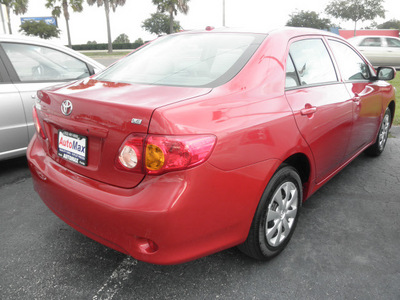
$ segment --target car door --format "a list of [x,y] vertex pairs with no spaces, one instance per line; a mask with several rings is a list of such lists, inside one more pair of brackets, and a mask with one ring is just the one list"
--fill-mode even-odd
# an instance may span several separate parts
[[385,38],[386,43],[387,59],[387,66],[392,66],[398,68],[400,67],[400,39],[396,38],[386,37],[388,38]]
[[21,155],[25,152],[26,146],[29,140],[23,103],[18,90],[13,83],[11,83],[10,79],[3,63],[0,58],[0,160],[3,159]]
[[287,61],[286,82],[286,97],[293,111],[296,122],[300,132],[310,147],[313,154],[316,168],[316,179],[319,183],[336,170],[343,160],[351,132],[352,116],[352,102],[343,83],[339,82],[336,73],[331,57],[327,49],[323,38],[310,38],[297,39],[291,43]]
[[382,102],[380,94],[380,89],[379,82],[371,81],[371,71],[368,65],[359,54],[346,44],[338,40],[330,39],[329,44],[335,56],[343,80],[352,100],[353,112],[353,120],[352,133],[346,153],[346,157],[348,158],[355,154],[367,144],[374,140],[380,123],[380,119],[382,111]]
[[[22,100],[22,104],[26,122],[25,126],[28,133],[28,142],[34,133],[34,128],[32,114],[32,108],[36,98],[36,94],[37,90],[57,84],[89,76],[93,74],[93,70],[84,62],[70,55],[56,49],[33,44],[6,42],[2,42],[0,50],[6,67],[10,75],[11,80],[19,93]],[[25,147],[29,144],[26,141]]]

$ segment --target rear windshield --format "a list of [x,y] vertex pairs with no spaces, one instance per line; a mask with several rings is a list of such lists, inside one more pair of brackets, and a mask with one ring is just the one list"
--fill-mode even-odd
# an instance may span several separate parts
[[180,34],[163,37],[151,43],[138,51],[133,53],[97,76],[96,79],[103,81],[160,85],[196,87],[214,87],[226,83],[236,75],[244,66],[264,39],[266,35],[233,33],[198,33],[194,34]]

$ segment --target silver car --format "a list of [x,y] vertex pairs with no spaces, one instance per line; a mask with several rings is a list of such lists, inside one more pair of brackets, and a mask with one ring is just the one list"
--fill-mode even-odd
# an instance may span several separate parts
[[391,66],[400,69],[400,38],[393,37],[387,36],[358,36],[351,38],[347,40],[356,47],[371,63],[374,67],[385,66]]
[[34,133],[34,127],[32,115],[32,108],[36,98],[36,91],[46,87],[78,79],[89,76],[104,69],[103,65],[69,48],[51,43],[40,39],[9,35],[0,37],[0,160],[2,160],[24,155],[28,144]]

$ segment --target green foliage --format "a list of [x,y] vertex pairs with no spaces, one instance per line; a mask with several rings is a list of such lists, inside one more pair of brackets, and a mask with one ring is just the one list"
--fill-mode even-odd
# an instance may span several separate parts
[[316,12],[312,11],[305,11],[301,10],[300,12],[295,12],[289,15],[290,19],[289,20],[286,24],[287,26],[300,27],[304,27],[320,29],[328,29],[333,26],[332,25],[330,20],[326,18],[320,18],[318,14]]
[[0,4],[1,4],[5,5],[6,9],[6,15],[8,20],[7,24],[8,22],[9,33],[12,34],[11,22],[11,18],[10,13],[12,9],[13,13],[17,15],[26,13],[28,9],[28,0],[0,0]]
[[[170,20],[169,16],[163,13],[158,12],[150,15],[152,16],[144,21],[143,20],[142,26],[145,30],[151,33],[159,35],[166,34],[170,33]],[[180,23],[177,21],[173,21],[173,32],[175,32],[179,31],[180,27]]]
[[46,5],[45,3],[46,8],[48,8],[52,9],[52,15],[55,17],[60,17],[62,11],[66,20],[69,20],[69,8],[70,8],[75,12],[81,12],[83,9],[83,0],[47,0]]
[[98,43],[95,41],[89,41],[88,40],[87,45],[95,45]]
[[99,7],[104,5],[107,11],[110,7],[115,13],[117,7],[125,5],[126,1],[127,0],[87,0],[87,3],[90,5],[98,4],[96,5]]
[[168,33],[173,33],[175,25],[174,20],[174,15],[178,15],[177,14],[178,11],[184,14],[187,14],[189,9],[188,2],[191,0],[152,0],[153,4],[157,6],[157,9],[159,13],[168,13],[169,15],[169,29]]
[[394,19],[387,21],[377,26],[378,29],[396,29],[400,30],[400,20],[397,20]]
[[128,35],[125,34],[123,33],[119,35],[113,42],[113,44],[117,44],[130,43],[130,41]]
[[134,44],[137,44],[141,46],[142,45],[146,42],[143,41],[143,39],[139,38],[135,40]]
[[4,4],[7,8],[8,9],[12,9],[13,13],[17,15],[26,13],[28,8],[28,0],[0,0],[0,4]]
[[152,0],[153,4],[157,6],[158,11],[162,13],[167,12],[171,14],[177,15],[178,10],[182,13],[187,14],[189,9],[188,4],[189,0]]
[[55,17],[60,17],[61,13],[62,12],[66,21],[67,32],[68,38],[68,46],[71,47],[71,39],[69,25],[69,18],[70,20],[69,11],[69,7],[70,9],[71,7],[74,12],[81,12],[83,9],[83,0],[46,0],[46,5],[45,3],[46,8],[48,8],[52,9],[52,15]]
[[398,72],[395,78],[391,81],[390,82],[396,89],[396,107],[395,114],[393,122],[393,125],[400,125],[400,85],[400,72]]
[[332,0],[327,6],[325,10],[327,14],[339,19],[348,20],[352,20],[355,24],[355,31],[357,22],[361,20],[361,21],[372,20],[377,17],[385,17],[385,11],[383,5],[384,0]]
[[123,6],[126,2],[126,0],[87,0],[87,4],[92,5],[97,4],[98,7],[103,6],[104,6],[105,10],[107,27],[107,33],[108,49],[108,53],[112,54],[113,46],[111,36],[111,27],[110,20],[109,16],[110,8],[115,12],[117,6]]
[[29,20],[20,25],[20,29],[19,32],[23,32],[25,34],[29,36],[36,36],[45,39],[49,39],[55,37],[59,37],[60,30],[53,25],[47,24],[42,20],[38,22],[33,20]]
[[[86,44],[74,45],[73,44],[72,49],[79,51],[84,50],[107,50],[108,48],[108,43],[88,43]],[[135,49],[143,45],[144,44],[143,40],[139,38],[135,42],[131,43],[127,43],[113,44],[113,48],[116,49]]]

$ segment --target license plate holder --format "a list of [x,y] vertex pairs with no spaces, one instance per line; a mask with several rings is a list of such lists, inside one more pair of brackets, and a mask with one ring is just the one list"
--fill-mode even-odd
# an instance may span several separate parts
[[64,159],[83,166],[87,166],[87,137],[85,136],[74,133],[64,130],[58,130],[58,139],[57,154]]

